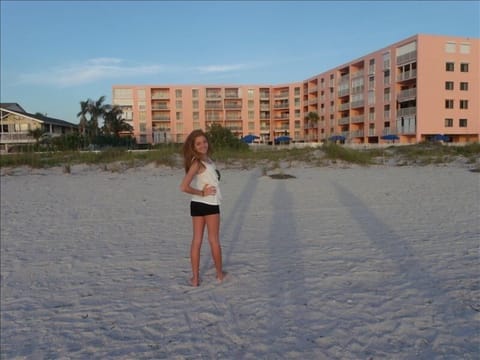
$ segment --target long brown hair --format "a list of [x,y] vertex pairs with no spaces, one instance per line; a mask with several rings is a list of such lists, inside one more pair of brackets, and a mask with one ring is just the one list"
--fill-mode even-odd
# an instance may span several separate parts
[[209,156],[212,151],[211,144],[205,132],[200,129],[196,129],[191,132],[187,137],[183,145],[183,152],[185,172],[188,172],[194,160],[199,160],[200,156],[195,150],[195,141],[197,137],[203,136],[207,139],[208,145],[207,155]]

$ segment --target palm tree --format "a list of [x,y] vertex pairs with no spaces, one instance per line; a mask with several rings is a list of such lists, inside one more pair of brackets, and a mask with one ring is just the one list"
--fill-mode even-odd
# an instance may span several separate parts
[[115,105],[104,113],[104,123],[103,130],[105,134],[112,135],[118,138],[121,132],[133,132],[133,127],[125,121],[122,116],[123,112],[121,108],[117,105]]
[[[314,112],[309,112],[304,118],[308,129],[313,128],[317,128],[318,130],[318,122],[320,118],[319,117],[318,113]],[[310,140],[312,134],[307,130],[307,136],[310,138],[307,140]],[[317,134],[317,141],[318,139],[318,132]]]
[[88,114],[89,108],[89,100],[85,101],[80,101],[81,112],[77,113],[77,117],[80,117],[79,124],[79,128],[81,135],[85,135],[88,123],[88,120],[86,116]]
[[91,116],[89,123],[90,127],[92,131],[92,135],[95,136],[98,134],[98,128],[99,130],[98,121],[99,117],[103,117],[107,110],[108,106],[108,105],[104,104],[105,98],[105,96],[101,96],[97,101],[94,101],[89,99],[89,104],[88,109]]
[[97,101],[90,99],[85,100],[87,101],[80,101],[80,105],[81,109],[77,115],[80,119],[79,125],[81,133],[91,142],[98,133],[99,128],[98,123],[99,118],[104,116],[105,112],[107,111],[108,105],[104,104],[105,96],[101,96]]

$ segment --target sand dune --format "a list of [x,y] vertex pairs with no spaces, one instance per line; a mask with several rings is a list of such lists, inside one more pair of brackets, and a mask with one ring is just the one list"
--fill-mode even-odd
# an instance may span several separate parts
[[74,166],[71,174],[63,174],[61,169],[18,171],[1,177],[1,359],[423,359],[478,359],[480,339],[479,174],[454,166],[321,168],[298,166],[282,170],[295,178],[277,180],[264,175],[261,170],[221,169],[223,194],[221,234],[227,280],[217,283],[206,240],[202,252],[200,288],[187,286],[190,275],[189,249],[192,223],[187,212],[189,197],[177,189],[183,174],[181,169],[147,167],[114,173]]

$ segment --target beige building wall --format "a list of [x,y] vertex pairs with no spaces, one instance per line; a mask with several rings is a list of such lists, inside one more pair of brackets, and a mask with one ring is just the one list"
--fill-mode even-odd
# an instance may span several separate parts
[[205,129],[210,125],[216,123],[228,128],[239,137],[251,134],[259,136],[259,141],[268,143],[278,136],[287,135],[298,142],[322,142],[334,135],[344,136],[346,143],[360,144],[389,142],[381,137],[387,135],[397,135],[400,143],[415,143],[431,139],[434,135],[441,134],[448,135],[453,142],[479,141],[480,130],[479,49],[480,39],[419,34],[406,39],[325,72],[295,83],[272,85],[238,85],[232,84],[210,85],[116,85],[112,87],[113,104],[122,106],[126,120],[133,125],[137,143],[183,142],[188,133],[197,128]]

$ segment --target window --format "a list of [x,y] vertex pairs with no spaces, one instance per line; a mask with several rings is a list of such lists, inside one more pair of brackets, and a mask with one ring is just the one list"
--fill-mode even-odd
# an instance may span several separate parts
[[248,89],[247,92],[248,99],[254,99],[255,90],[253,89]]
[[468,109],[468,100],[460,100],[460,109]]
[[140,123],[139,126],[140,132],[146,132],[146,123]]
[[192,98],[198,98],[199,96],[199,90],[197,89],[192,89]]
[[192,104],[193,109],[198,110],[199,108],[199,102],[198,100],[194,100],[193,99]]
[[200,112],[196,111],[192,113],[192,117],[193,121],[199,121],[199,113]]
[[254,100],[248,100],[248,109],[254,109]]
[[452,81],[446,81],[445,84],[445,89],[448,90],[454,90],[454,82]]
[[182,112],[176,112],[176,120],[179,121],[183,120],[183,117]]
[[145,89],[138,89],[137,92],[137,97],[140,99],[145,99],[146,97],[146,93]]
[[118,89],[114,89],[113,92],[114,93],[113,96],[115,98],[132,98],[133,96],[133,90],[129,88],[125,89],[126,88],[122,88]]
[[454,62],[447,62],[446,65],[446,71],[451,72],[455,71],[454,70]]
[[254,120],[254,111],[248,111],[248,120]]
[[183,105],[183,104],[182,100],[176,100],[176,108],[178,109],[182,109]]
[[459,119],[459,127],[467,127],[467,119]]
[[300,94],[300,87],[295,87],[294,90],[294,94],[295,96],[299,96]]
[[448,127],[453,127],[453,119],[451,118],[446,118],[445,121],[445,125],[443,126]]
[[8,128],[8,124],[3,124],[2,127],[2,132],[6,133],[9,132]]
[[468,82],[460,82],[460,90],[464,91],[468,91]]
[[466,43],[462,43],[464,44],[460,44],[460,53],[463,54],[470,54],[470,49],[471,45]]
[[176,88],[175,93],[176,98],[182,98],[182,91],[181,89],[177,89]]
[[461,63],[460,66],[460,71],[463,72],[469,72],[469,64],[467,63]]
[[445,45],[445,52],[448,53],[455,53],[456,47],[456,43],[454,42],[447,42]]
[[454,100],[452,99],[446,99],[445,102],[445,108],[448,109],[453,109],[454,105]]

